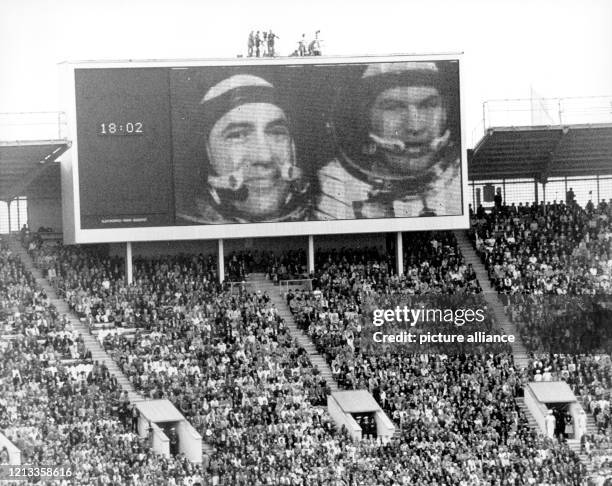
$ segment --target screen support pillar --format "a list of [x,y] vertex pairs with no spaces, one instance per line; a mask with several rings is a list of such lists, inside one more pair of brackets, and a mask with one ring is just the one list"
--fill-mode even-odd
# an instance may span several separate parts
[[224,261],[224,252],[223,239],[219,239],[218,242],[218,269],[219,281],[221,284],[225,280]]
[[126,280],[128,285],[131,285],[133,281],[133,273],[132,250],[132,246],[131,242],[126,242],[125,253],[125,266]]
[[8,221],[8,233],[10,236],[11,232],[11,228],[12,224],[11,217],[11,207],[12,199],[7,202]]
[[314,258],[314,239],[313,235],[309,235],[308,238],[308,258],[307,256],[308,270],[309,274],[310,274],[314,273],[315,269]]
[[396,253],[396,272],[398,276],[403,276],[403,236],[402,232],[397,232]]

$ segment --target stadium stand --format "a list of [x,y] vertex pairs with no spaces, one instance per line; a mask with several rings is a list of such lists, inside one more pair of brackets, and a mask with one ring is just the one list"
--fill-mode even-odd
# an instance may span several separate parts
[[59,314],[46,294],[16,255],[2,242],[0,258],[2,317],[2,333],[0,341],[3,359],[0,363],[0,387],[2,391],[0,402],[0,431],[20,448],[22,464],[49,464],[71,468],[70,484],[87,484],[91,482],[167,484],[171,480],[176,483],[186,477],[201,482],[201,473],[198,467],[179,457],[166,459],[154,454],[147,441],[134,432],[128,397],[106,366],[93,359],[80,334],[76,332],[66,317]]
[[[143,308],[135,311],[142,317],[136,325],[150,331],[149,336],[128,341],[125,335],[107,336],[104,341],[117,361],[132,364],[127,373],[139,388],[152,397],[169,396],[215,448],[207,468],[211,480],[221,484],[294,483],[302,478],[325,481],[343,478],[367,484],[392,484],[392,477],[399,474],[404,482],[418,484],[434,481],[450,484],[468,481],[488,483],[498,476],[484,459],[495,450],[511,464],[513,457],[543,454],[552,472],[534,469],[524,472],[540,483],[564,478],[570,484],[578,484],[583,473],[568,448],[536,437],[519,413],[516,403],[516,389],[520,389],[520,379],[511,387],[512,361],[504,356],[467,358],[463,364],[438,356],[392,357],[390,362],[372,363],[358,357],[348,359],[356,377],[363,378],[376,373],[379,365],[386,370],[378,386],[368,385],[390,414],[403,425],[395,447],[417,447],[420,459],[398,458],[399,464],[388,467],[389,445],[383,446],[368,438],[356,446],[334,427],[326,413],[317,406],[325,392],[316,392],[312,378],[318,375],[309,365],[307,356],[292,345],[291,339],[282,339],[284,327],[279,315],[275,316],[266,294],[235,296],[233,302],[243,307],[243,312],[232,314],[232,300],[218,286],[211,306],[216,325],[201,333],[204,342],[215,343],[198,353],[187,329],[179,330],[179,314],[148,320]],[[86,250],[76,248],[47,247],[35,256],[38,261],[50,262],[57,255],[58,285],[68,296],[71,286],[81,287],[94,303],[113,294],[113,289],[122,287],[122,277],[119,273],[115,282],[104,283],[110,260],[94,257]],[[464,420],[448,439],[458,447],[436,468],[430,458],[447,456],[440,437],[433,432],[456,416],[464,416],[468,411],[452,409],[457,403],[448,393],[462,390],[469,396],[469,388],[457,386],[467,373],[473,375],[478,391],[472,409],[476,423],[484,422],[482,428],[473,429],[471,421]],[[190,278],[187,267],[176,273],[170,271],[172,258],[141,266],[152,271],[148,274],[137,268],[135,273],[142,281],[134,287],[146,288],[149,279],[159,284],[159,305],[178,304],[182,297],[175,290]],[[337,452],[335,456],[325,453],[329,460],[350,457],[342,463],[341,474],[328,463],[321,466],[316,444],[309,441],[314,436]],[[434,408],[428,408],[412,390],[428,389],[432,397],[440,393]],[[499,416],[482,412],[505,395],[508,402]],[[469,451],[485,437],[489,437],[482,456],[472,456]],[[357,385],[340,367],[339,380],[350,388]],[[65,262],[82,265],[78,278],[67,284],[74,275]],[[278,353],[280,368],[259,367]],[[399,390],[392,380],[400,374],[415,377],[405,381]],[[384,270],[372,273],[373,278],[386,276],[384,260],[371,264]],[[257,446],[263,440],[268,442],[267,456],[262,457]],[[511,477],[518,477],[518,472],[502,463],[502,470]],[[383,290],[390,283],[383,278],[370,281]],[[428,464],[429,475],[416,479],[423,464]],[[83,319],[91,315],[91,308],[84,306],[79,311]],[[472,468],[460,469],[459,459],[471,461]],[[173,329],[171,345],[164,341],[163,334]],[[331,270],[327,267],[317,280],[325,282]],[[197,357],[197,361],[185,361],[190,350]],[[420,410],[419,415],[406,416],[407,410]],[[159,311],[162,307],[153,306],[151,313]],[[244,306],[255,314],[245,315]],[[89,282],[82,275],[94,276]],[[72,301],[75,308],[83,302]],[[150,294],[148,303],[157,298]]]

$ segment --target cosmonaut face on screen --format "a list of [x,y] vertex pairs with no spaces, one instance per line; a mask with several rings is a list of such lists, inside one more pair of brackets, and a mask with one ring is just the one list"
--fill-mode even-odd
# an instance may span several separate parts
[[237,190],[243,190],[245,194],[242,198],[236,198],[233,202],[234,207],[241,212],[259,218],[277,213],[283,205],[289,193],[290,182],[283,178],[283,166],[292,165],[293,152],[292,142],[285,113],[277,106],[267,103],[248,103],[235,108],[223,116],[215,125],[211,131],[209,139],[210,165],[213,171],[219,178],[228,177]]
[[384,91],[377,96],[372,105],[369,112],[371,127],[371,139],[387,142],[388,146],[382,144],[385,151],[385,157],[390,169],[402,173],[410,173],[427,169],[430,165],[434,157],[434,152],[431,148],[432,143],[442,135],[445,129],[446,121],[446,112],[441,95],[435,87],[429,86],[397,86]]
[[405,217],[425,217],[461,213],[461,181],[459,152],[448,123],[450,98],[456,89],[448,75],[434,62],[375,63],[367,65],[359,79],[347,85],[340,91],[333,110],[330,131],[337,148],[337,156],[318,171],[320,193],[317,199],[316,216],[321,220]]
[[245,221],[279,221],[293,214],[291,210],[296,182],[300,178],[301,172],[296,165],[294,143],[286,113],[276,100],[274,87],[264,79],[251,75],[236,75],[225,80],[214,87],[208,92],[202,103],[211,113],[220,115],[213,124],[207,139],[207,147],[209,170],[207,181],[212,200],[224,218]]

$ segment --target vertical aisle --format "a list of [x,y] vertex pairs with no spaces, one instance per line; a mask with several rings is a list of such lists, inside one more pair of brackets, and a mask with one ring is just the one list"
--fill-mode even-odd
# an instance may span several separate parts
[[266,279],[264,274],[258,273],[249,274],[248,280],[256,290],[264,291],[269,295],[279,314],[283,318],[292,337],[297,340],[298,344],[306,350],[312,363],[316,366],[325,380],[331,391],[338,391],[339,387],[332,375],[331,369],[323,357],[318,353],[314,344],[309,336],[300,329],[296,324],[290,309],[280,291],[279,286],[275,286],[271,280]]
[[510,320],[506,314],[498,293],[491,285],[487,270],[475,250],[465,231],[457,230],[454,233],[459,247],[463,255],[466,264],[471,264],[476,274],[478,280],[483,291],[483,295],[499,326],[506,334],[513,334],[515,337],[515,342],[511,344],[515,363],[518,368],[523,368],[527,366],[529,361],[527,350],[519,333],[516,325]]

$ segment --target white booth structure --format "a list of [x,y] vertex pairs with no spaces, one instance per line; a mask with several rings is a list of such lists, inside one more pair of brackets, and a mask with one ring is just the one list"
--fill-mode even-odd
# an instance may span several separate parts
[[8,464],[15,465],[21,465],[21,452],[19,448],[14,444],[0,431],[0,451],[6,451],[8,454]]
[[524,396],[525,404],[537,423],[539,428],[544,435],[553,437],[555,427],[559,427],[558,420],[550,418],[557,416],[560,410],[565,415],[571,417],[570,428],[565,428],[566,434],[569,430],[568,439],[573,440],[579,440],[586,431],[586,416],[583,408],[567,383],[563,381],[543,382],[531,382],[524,387]]
[[338,427],[344,426],[353,440],[360,440],[366,437],[378,438],[384,443],[388,443],[395,431],[395,426],[370,393],[366,390],[353,390],[349,391],[337,391],[328,396],[328,412]]
[[154,451],[167,457],[171,454],[171,442],[168,435],[173,428],[178,437],[178,452],[182,453],[193,463],[202,463],[202,437],[168,399],[134,402],[140,414],[138,424],[138,434],[143,437],[148,436],[151,441],[151,446]]

